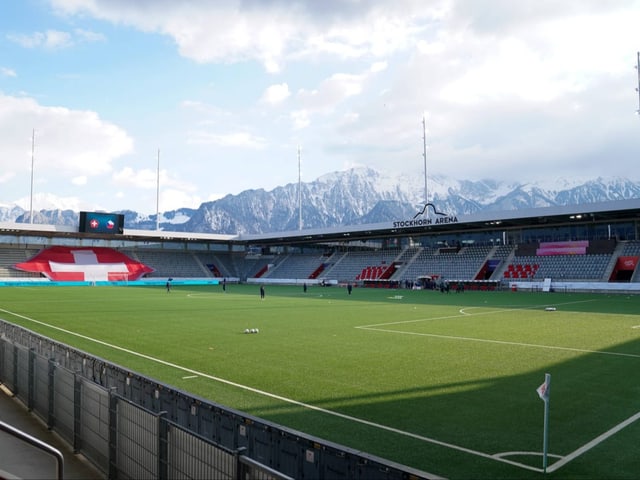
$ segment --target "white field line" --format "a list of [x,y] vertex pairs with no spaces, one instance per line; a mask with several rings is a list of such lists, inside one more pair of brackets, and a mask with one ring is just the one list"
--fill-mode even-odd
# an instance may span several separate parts
[[231,381],[172,363],[161,359],[115,345],[81,334],[0,308],[0,311],[49,328],[120,351],[194,375],[199,376],[231,386],[291,404],[358,423],[440,446],[469,454],[504,463],[536,472],[542,472],[542,469],[495,456],[494,455],[445,442],[439,440],[370,421],[302,402]]
[[405,335],[410,335],[455,340],[497,344],[546,349],[568,351],[583,353],[617,356],[636,358],[640,358],[640,354],[630,354],[617,352],[601,351],[568,347],[555,346],[518,342],[495,340],[470,337],[436,334],[401,331],[389,329],[368,327],[354,327],[358,329]]
[[[496,458],[511,456],[534,456],[538,457],[543,456],[543,452],[537,451],[514,451],[512,452],[502,452],[494,455],[495,459]],[[563,457],[559,455],[548,453],[548,457],[550,457],[562,459]]]
[[[425,322],[434,320],[453,319],[471,316],[479,316],[514,311],[529,310],[535,308],[543,308],[540,306],[495,310],[476,313],[468,313],[461,309],[459,315],[455,315],[399,321],[360,326],[354,327],[359,329],[406,335],[411,335],[454,340],[469,341],[507,345],[519,346],[531,348],[538,348],[596,354],[618,356],[636,358],[640,358],[640,354],[631,354],[616,352],[601,351],[584,349],[517,342],[506,341],[449,335],[424,333],[405,331],[401,331],[385,328],[376,328],[396,325]],[[581,303],[595,301],[595,300],[568,302],[560,305],[565,305],[575,303]]]
[[[566,456],[548,454],[549,457],[558,458],[560,459],[547,467],[547,473],[551,473],[561,468],[565,465],[588,451],[631,424],[640,419],[640,412],[638,412],[582,446]],[[497,458],[502,456],[519,455],[530,455],[541,456],[542,452],[504,452],[493,456]]]
[[[365,425],[433,444],[481,457],[508,464],[528,470],[543,473],[543,469],[503,458],[507,453],[490,454],[409,432],[319,407],[234,382],[207,374],[138,352],[115,345],[30,318],[1,308],[0,311],[86,340],[136,356],[198,376],[202,377],[295,405]],[[640,411],[638,413],[564,457],[547,468],[547,472],[555,471],[581,455],[640,418]],[[542,347],[542,345],[531,345],[508,342],[494,342],[520,345]],[[361,327],[355,327],[365,329],[378,330],[386,332],[394,332],[389,330]],[[613,352],[600,352],[594,351],[590,353],[607,353],[617,355]],[[620,355],[640,357],[639,355],[616,354]],[[463,337],[447,337],[451,338],[467,340]],[[591,352],[587,350],[568,349],[585,352]],[[480,339],[468,339],[468,340],[487,341]],[[557,457],[561,456],[549,454],[548,456]],[[550,348],[562,348],[560,347],[546,347]],[[406,332],[396,332],[405,334]]]
[[640,419],[640,412],[639,412],[605,432],[568,455],[564,456],[561,460],[557,461],[547,468],[547,472],[550,473],[559,469],[568,463],[604,441],[627,426]]
[[[424,336],[460,340],[512,345],[519,346],[571,351],[596,354],[611,355],[640,358],[640,355],[572,348],[504,341],[482,339],[466,337],[408,332],[373,327],[381,327],[391,325],[397,325],[407,323],[414,323],[440,319],[459,318],[462,316],[482,315],[507,311],[521,310],[542,307],[528,307],[478,313],[468,313],[461,308],[460,315],[411,320],[356,327],[360,329],[379,331],[383,332]],[[549,454],[549,457],[561,458],[546,469],[548,473],[552,473],[599,444],[629,425],[640,419],[640,412],[639,412],[577,449],[573,452],[565,456]],[[515,454],[536,454],[536,452],[505,452],[493,455],[493,458],[497,460],[503,460],[502,456],[507,456]],[[631,327],[640,329],[640,325]],[[542,468],[534,470],[542,472]],[[572,303],[581,303],[579,302],[569,302]]]
[[[406,320],[394,322],[389,322],[378,324],[373,324],[355,327],[356,328],[360,328],[377,327],[391,325],[411,323],[416,323],[435,320],[458,318],[465,315],[469,316],[470,315],[480,316],[506,312],[539,309],[549,305],[532,305],[530,306],[522,306],[514,308],[499,308],[501,309],[477,313],[467,313],[466,310],[474,308],[486,308],[488,307],[480,306],[459,309],[460,315],[453,315],[437,317],[413,319],[414,320]],[[554,306],[593,302],[597,300],[580,300],[582,301],[577,301],[554,304]]]

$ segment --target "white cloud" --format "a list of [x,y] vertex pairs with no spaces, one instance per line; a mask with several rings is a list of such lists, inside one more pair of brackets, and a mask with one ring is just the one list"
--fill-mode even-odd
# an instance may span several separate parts
[[287,83],[282,83],[280,84],[275,84],[268,87],[262,96],[261,101],[268,104],[274,105],[282,102],[290,96],[290,92]]
[[[621,57],[629,52],[619,51],[616,45],[634,42],[633,33],[638,18],[614,12],[607,14],[598,12],[593,14],[586,13],[570,18],[540,18],[529,23],[525,29],[502,35],[490,35],[474,36],[472,31],[465,31],[449,41],[444,51],[438,52],[437,57],[446,58],[452,67],[453,76],[442,90],[442,97],[448,101],[463,104],[475,104],[507,98],[517,98],[532,102],[547,102],[568,94],[583,91],[604,71],[617,76],[624,62]],[[459,59],[459,63],[453,65],[454,59]]]
[[372,64],[370,68],[370,72],[372,73],[376,73],[381,72],[387,69],[388,65],[389,64],[385,61],[380,61]]
[[129,187],[139,188],[149,190],[157,190],[159,181],[161,191],[166,188],[170,188],[179,189],[186,192],[194,192],[197,188],[190,182],[186,182],[172,176],[168,170],[160,168],[160,172],[145,168],[136,170],[132,167],[127,166],[112,174],[112,179],[115,185],[122,188]]
[[70,46],[73,42],[72,41],[71,35],[67,32],[58,31],[54,30],[49,30],[44,33],[44,37],[43,46],[50,49],[63,48]]
[[79,40],[85,42],[89,43],[98,42],[102,42],[106,41],[106,37],[103,34],[83,29],[74,29],[74,33]]
[[[36,100],[0,97],[0,182],[28,185],[31,127],[36,129],[36,181],[63,179],[65,189],[85,178],[89,186],[96,176],[118,170],[113,179],[125,200],[138,201],[136,189],[145,189],[144,205],[155,205],[156,171],[139,169],[132,160],[133,142],[128,133],[104,119],[124,118],[140,152],[156,148],[158,137],[182,161],[163,174],[163,189],[175,199],[181,189],[168,178],[198,176],[199,192],[185,185],[186,199],[207,198],[208,193],[271,185],[283,178],[295,145],[304,144],[307,180],[338,168],[360,164],[397,171],[422,167],[422,112],[428,110],[428,154],[430,171],[465,177],[508,175],[520,177],[561,168],[616,168],[634,171],[637,155],[625,165],[619,156],[637,152],[636,79],[633,69],[637,48],[638,0],[568,0],[561,2],[493,0],[330,0],[298,3],[279,0],[188,0],[49,0],[70,27],[66,36],[41,33],[13,38],[41,49],[104,41],[104,35],[90,31],[103,20],[126,34],[131,47],[123,51],[115,40],[100,47],[115,58],[131,62],[136,48],[148,48],[149,56],[135,56],[140,76],[136,86],[149,84],[149,91],[121,84],[108,61],[99,65],[104,98],[93,92],[68,98],[72,88],[86,81],[88,48],[65,52],[65,72],[42,64],[43,83],[31,82],[26,62],[11,62],[30,92],[54,105],[85,105],[90,111],[41,106]],[[183,64],[190,75],[183,88],[177,83],[177,112],[150,90],[161,81],[156,61],[160,57],[172,65]],[[40,54],[8,45],[28,59]],[[176,54],[194,62],[186,62],[167,53],[173,46]],[[132,98],[136,98],[135,116],[129,114]],[[0,70],[0,78],[10,76],[12,71]],[[171,90],[165,99],[176,104]],[[247,166],[238,177],[238,165]]]
[[438,15],[445,0],[425,4],[411,0],[360,2],[356,7],[350,2],[310,2],[291,5],[287,2],[269,1],[248,3],[237,0],[221,2],[175,2],[153,1],[154,9],[145,1],[127,2],[112,0],[52,0],[54,8],[67,15],[87,14],[118,24],[130,25],[142,31],[163,33],[173,38],[181,54],[200,63],[234,62],[253,60],[260,62],[270,74],[281,71],[283,63],[289,60],[328,54],[342,59],[385,56],[400,50],[411,48],[420,29],[420,20]]
[[71,179],[71,183],[74,185],[82,186],[87,184],[88,179],[86,175],[81,175],[83,176],[78,176]]
[[181,208],[197,208],[202,202],[201,198],[197,195],[193,195],[181,189],[170,188],[166,189],[161,189],[160,192],[159,208],[160,212],[164,212],[174,210]]
[[428,6],[423,9],[411,9],[395,11],[393,7],[389,8],[385,5],[366,11],[359,17],[350,18],[346,21],[337,21],[325,30],[321,30],[308,37],[306,45],[309,52],[314,54],[323,53],[333,55],[345,59],[355,59],[367,56],[382,57],[407,49],[421,29],[418,27],[419,19],[425,15],[430,15]]
[[0,184],[5,183],[7,183],[15,177],[15,172],[11,171],[6,171],[1,174],[0,175]]
[[188,110],[209,115],[225,116],[229,114],[228,113],[216,106],[210,105],[198,100],[185,100],[180,103],[180,107],[186,110]]
[[18,199],[13,203],[28,211],[32,205],[34,212],[43,209],[54,209],[69,210],[76,211],[101,209],[96,205],[88,204],[88,203],[75,196],[63,196],[47,193],[36,193],[32,196],[24,197]]
[[228,194],[226,193],[209,193],[205,201],[208,202],[214,201],[219,199],[222,198]]
[[72,37],[68,32],[53,30],[48,30],[44,32],[35,32],[31,34],[13,34],[7,35],[8,39],[20,45],[25,48],[36,48],[41,47],[49,49],[57,49],[69,47],[73,44]]
[[75,29],[72,33],[68,32],[56,30],[47,30],[43,32],[34,32],[30,34],[8,34],[7,38],[11,41],[29,49],[42,48],[52,50],[68,48],[78,43],[89,43],[101,41],[105,41],[106,37],[103,34],[83,29]]
[[[170,171],[161,168],[159,173],[150,169],[141,169],[137,170],[132,167],[125,167],[112,174],[112,180],[118,190],[118,198],[127,200],[132,204],[154,205],[153,210],[157,207],[157,202],[161,211],[174,210],[183,207],[197,208],[202,203],[201,198],[197,193],[197,187],[193,183],[183,181],[177,178],[172,177]],[[142,195],[141,198],[131,199],[132,192],[140,189],[155,192],[153,195]],[[143,211],[151,211],[152,209],[146,207]],[[159,203],[156,196],[159,192]]]
[[0,67],[0,76],[7,77],[17,77],[17,73],[12,69],[6,67],[2,67],[1,69]]
[[15,172],[24,171],[31,168],[32,130],[35,130],[34,169],[38,175],[46,175],[51,177],[88,176],[100,175],[111,170],[111,164],[113,160],[131,152],[133,147],[133,141],[121,128],[100,118],[95,112],[75,110],[61,107],[44,106],[30,98],[19,98],[0,94],[0,141],[3,146],[3,154],[0,158],[0,168],[7,172]]
[[297,130],[305,128],[310,124],[310,118],[308,110],[298,110],[291,112],[290,116],[293,124],[293,129]]
[[195,131],[190,133],[188,143],[191,144],[197,144],[214,145],[224,147],[242,147],[254,149],[263,149],[267,144],[266,139],[253,135],[247,132],[215,133],[207,131]]
[[312,116],[318,114],[327,116],[336,112],[339,107],[349,99],[363,93],[366,83],[374,75],[385,70],[386,62],[376,62],[368,70],[360,74],[336,73],[323,80],[316,89],[311,90],[301,89],[295,94],[295,103],[299,108],[290,113],[294,129],[301,129],[310,125]]
[[[150,169],[141,169],[136,171],[131,167],[125,167],[117,171],[112,173],[112,181],[118,186],[123,187],[132,187],[144,189],[157,189],[158,177],[158,172]],[[160,176],[165,182],[167,173],[165,170],[160,170]]]

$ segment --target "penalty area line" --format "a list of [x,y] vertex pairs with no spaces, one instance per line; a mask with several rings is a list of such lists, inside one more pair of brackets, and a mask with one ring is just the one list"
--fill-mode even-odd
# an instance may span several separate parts
[[[379,327],[404,324],[425,322],[437,320],[459,319],[468,316],[483,316],[515,311],[532,310],[545,307],[547,305],[539,305],[523,306],[511,308],[502,308],[494,305],[490,305],[493,310],[475,313],[470,313],[465,310],[470,309],[489,308],[487,306],[477,305],[479,306],[461,307],[458,314],[436,317],[405,320],[375,324],[363,325],[354,327],[354,328],[369,329],[374,329],[371,327]],[[581,300],[579,301],[574,301],[557,304],[563,306],[582,303],[588,303],[596,300]]]
[[100,340],[28,317],[0,308],[1,312],[71,335],[116,350],[188,373],[194,376],[198,376],[287,403],[364,425],[411,438],[424,442],[455,450],[472,455],[533,471],[542,472],[542,469],[493,455],[435,439],[356,417],[302,402],[269,392],[211,375],[148,355]]
[[393,334],[410,335],[444,339],[451,340],[467,341],[483,343],[517,346],[531,348],[541,348],[555,350],[604,355],[618,356],[636,358],[640,358],[640,354],[633,354],[617,352],[602,351],[547,345],[508,341],[459,336],[405,331],[380,328],[364,327],[353,327],[362,330],[375,331]]
[[621,430],[631,424],[640,419],[640,412],[639,412],[632,416],[605,432],[571,453],[565,456],[560,460],[554,463],[547,468],[547,474],[557,470],[601,443]]

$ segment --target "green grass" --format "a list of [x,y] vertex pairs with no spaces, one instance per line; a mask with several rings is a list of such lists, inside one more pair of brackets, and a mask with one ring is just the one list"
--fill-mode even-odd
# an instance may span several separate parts
[[[9,287],[0,289],[0,317],[202,397],[311,434],[452,479],[484,478],[633,479],[640,473],[640,420],[632,423],[545,476],[540,472],[544,405],[535,392],[547,372],[552,374],[549,454],[567,456],[640,411],[640,296],[556,293],[484,292],[448,293],[357,288],[350,297],[345,289],[313,287],[305,294],[300,287],[267,287],[266,300],[260,301],[257,287],[229,285],[225,294],[220,287],[175,287],[169,294],[161,287]],[[244,335],[244,328],[260,328],[257,335]],[[513,451],[502,458],[522,465],[506,464],[495,456]],[[560,458],[549,457],[550,468]],[[547,304],[558,310],[544,311]]]

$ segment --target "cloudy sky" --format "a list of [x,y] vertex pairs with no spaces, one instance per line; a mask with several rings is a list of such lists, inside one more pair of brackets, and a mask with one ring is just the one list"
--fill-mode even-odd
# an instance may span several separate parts
[[636,64],[640,41],[640,0],[189,0],[0,0],[0,203],[45,208],[52,199],[62,208],[112,211],[130,208],[147,214],[190,206],[248,189],[268,189],[298,181],[298,145],[301,149],[301,180],[310,182],[325,173],[366,165],[382,172],[423,175],[422,117],[427,118],[428,172],[463,179],[491,178],[522,182],[561,177],[625,176],[640,180],[640,129]]

